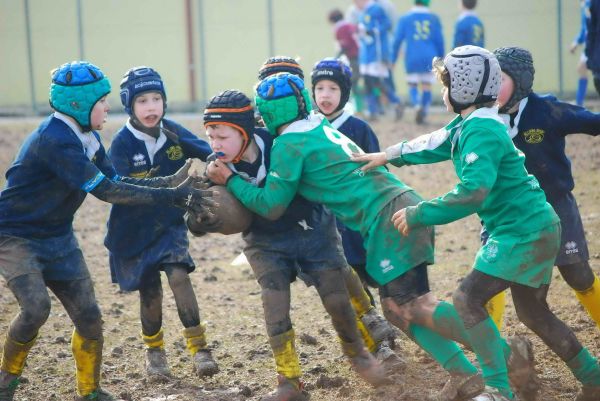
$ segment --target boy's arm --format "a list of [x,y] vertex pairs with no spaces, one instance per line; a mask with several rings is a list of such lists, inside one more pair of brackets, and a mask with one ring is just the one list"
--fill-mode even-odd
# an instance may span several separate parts
[[450,137],[451,131],[445,127],[429,134],[422,135],[410,141],[404,141],[386,148],[385,152],[387,160],[392,164],[398,167],[405,165],[418,164],[429,164],[449,160],[451,156],[452,143]]
[[453,190],[442,196],[428,201],[421,202],[415,206],[407,208],[406,213],[407,224],[410,228],[414,227],[447,224],[465,217],[478,211],[494,185],[498,172],[498,167],[504,151],[496,135],[492,132],[478,131],[467,135],[463,134],[459,142],[462,168],[460,174],[461,180]]
[[582,133],[595,136],[600,135],[600,113],[595,113],[581,107],[564,102],[560,102],[561,109],[561,116],[558,120],[557,132],[561,132],[565,135],[577,133]]
[[296,194],[303,167],[303,159],[302,155],[285,146],[275,143],[271,151],[271,162],[270,169],[265,180],[265,184],[263,188],[256,187],[247,182],[237,175],[228,179],[226,185],[228,190],[246,207],[259,215],[271,220],[275,220],[282,216]]
[[396,26],[393,42],[392,46],[391,63],[395,64],[397,60],[399,54],[400,48],[404,39],[404,18],[400,18]]

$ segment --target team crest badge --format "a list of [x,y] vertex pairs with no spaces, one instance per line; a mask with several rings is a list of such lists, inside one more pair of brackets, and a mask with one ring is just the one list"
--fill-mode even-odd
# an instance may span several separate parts
[[544,134],[545,134],[544,130],[538,129],[531,129],[523,133],[526,142],[532,144],[536,144],[542,142],[544,138]]
[[182,148],[178,145],[173,145],[166,150],[167,156],[170,160],[178,160],[182,158],[183,157],[183,153]]
[[132,156],[133,165],[136,167],[147,165],[144,154],[138,153]]
[[380,262],[380,267],[382,268],[382,272],[385,273],[386,273],[391,270],[395,268],[394,267],[389,259],[385,259]]

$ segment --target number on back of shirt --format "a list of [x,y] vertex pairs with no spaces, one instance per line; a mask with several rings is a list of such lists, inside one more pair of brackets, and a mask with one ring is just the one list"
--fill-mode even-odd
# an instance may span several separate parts
[[349,156],[352,156],[353,153],[364,153],[361,148],[352,141],[347,137],[342,134],[338,131],[331,128],[332,127],[324,126],[324,131],[327,138],[332,142],[341,146],[342,150]]

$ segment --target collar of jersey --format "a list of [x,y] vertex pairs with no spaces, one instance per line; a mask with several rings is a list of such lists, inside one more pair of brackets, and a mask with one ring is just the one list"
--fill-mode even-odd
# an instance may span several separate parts
[[326,118],[321,114],[313,111],[309,114],[307,118],[300,120],[295,121],[288,126],[281,134],[282,135],[292,132],[306,132],[314,129],[323,123],[323,121]]

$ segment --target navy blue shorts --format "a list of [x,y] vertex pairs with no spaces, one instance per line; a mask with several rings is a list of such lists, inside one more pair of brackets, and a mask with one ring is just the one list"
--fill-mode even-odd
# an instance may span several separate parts
[[243,237],[246,243],[244,253],[252,268],[258,282],[266,275],[273,272],[283,273],[289,275],[290,279],[294,279],[297,275],[304,280],[307,284],[311,284],[310,279],[304,274],[319,270],[340,269],[347,266],[342,247],[340,235],[337,230],[334,217],[329,211],[325,209],[317,226],[306,229],[299,224],[291,229],[280,233],[268,233],[253,232],[245,233]]
[[195,265],[188,251],[189,245],[187,234],[187,228],[184,224],[170,227],[154,242],[141,253],[131,258],[123,258],[113,253],[109,253],[109,259],[111,272],[111,276],[113,283],[118,283],[121,289],[125,291],[133,291],[137,290],[147,282],[154,282],[165,265],[174,264],[186,266],[189,273],[195,269]]
[[379,294],[381,298],[392,298],[397,305],[402,305],[430,292],[430,289],[428,280],[427,263],[423,263],[409,270],[386,284],[379,287]]
[[89,272],[82,253],[74,234],[71,232],[63,236],[44,239],[29,239],[4,235],[0,235],[0,273],[4,278],[8,282],[17,277],[29,274],[41,274],[44,280],[59,281],[79,280],[90,277]]
[[562,229],[561,236],[561,242],[559,251],[555,263],[556,266],[562,266],[574,264],[589,260],[589,252],[582,222],[576,200],[572,193],[568,192],[562,196],[548,201],[552,206],[560,219]]

